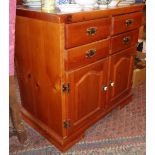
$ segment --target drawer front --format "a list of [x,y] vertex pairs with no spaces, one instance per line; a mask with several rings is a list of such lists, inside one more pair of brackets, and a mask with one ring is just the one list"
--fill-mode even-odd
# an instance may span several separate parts
[[142,12],[136,12],[138,13],[134,13],[122,15],[118,16],[112,17],[112,24],[113,28],[112,31],[112,35],[118,34],[123,32],[127,31],[140,27],[142,23]]
[[109,39],[105,39],[105,40],[98,41],[93,43],[77,47],[70,49],[65,51],[65,69],[68,70],[73,69],[89,64],[107,56],[109,53],[109,49],[110,43]]
[[65,27],[65,46],[67,49],[70,48],[85,44],[95,41],[100,40],[109,36],[110,32],[110,18],[101,18],[103,19],[98,19],[94,20],[81,22],[70,24],[66,24]]
[[117,52],[118,51],[122,50],[126,48],[128,48],[132,46],[136,45],[138,38],[138,36],[139,30],[137,29],[126,33],[124,33],[122,34],[111,38],[111,48],[110,53],[112,54]]

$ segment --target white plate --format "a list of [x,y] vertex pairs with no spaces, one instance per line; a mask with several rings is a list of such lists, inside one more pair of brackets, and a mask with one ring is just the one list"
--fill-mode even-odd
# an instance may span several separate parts
[[77,12],[82,10],[82,7],[77,4],[60,4],[62,5],[58,5],[58,7],[62,13],[63,12],[67,13],[70,12]]

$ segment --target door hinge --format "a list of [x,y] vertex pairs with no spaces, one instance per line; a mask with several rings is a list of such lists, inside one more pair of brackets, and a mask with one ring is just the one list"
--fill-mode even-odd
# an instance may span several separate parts
[[64,123],[64,128],[67,128],[65,129],[70,128],[70,120],[65,120]]
[[62,87],[62,91],[64,92],[68,92],[69,94],[70,90],[70,83],[66,83],[68,84],[63,84]]

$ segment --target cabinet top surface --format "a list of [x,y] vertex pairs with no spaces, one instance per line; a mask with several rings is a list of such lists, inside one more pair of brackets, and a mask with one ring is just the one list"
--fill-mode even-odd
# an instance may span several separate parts
[[49,21],[56,23],[66,23],[77,22],[87,20],[95,19],[109,16],[113,15],[119,15],[127,13],[130,13],[143,10],[145,6],[145,4],[133,4],[135,5],[125,6],[121,6],[109,8],[95,8],[91,10],[87,11],[82,11],[71,13],[63,13],[57,9],[54,9],[56,10],[50,12],[44,11],[39,8],[29,8],[21,5],[17,5],[17,10],[16,12],[17,16],[22,16],[32,18]]

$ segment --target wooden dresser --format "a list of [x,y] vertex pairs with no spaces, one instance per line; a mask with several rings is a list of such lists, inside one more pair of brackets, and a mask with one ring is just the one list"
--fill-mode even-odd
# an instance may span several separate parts
[[15,61],[21,96],[22,104],[22,114],[24,119],[33,127],[49,140],[53,144],[62,151],[65,151],[82,138],[86,129],[105,115],[118,106],[122,106],[130,102],[132,98],[131,90],[134,59],[136,51],[136,44],[138,39],[139,27],[141,26],[144,4],[140,4],[131,6],[106,9],[95,9],[91,11],[85,11],[74,13],[63,14],[58,11],[51,13],[47,13],[40,10],[36,10],[25,8],[21,6],[17,6],[16,28],[15,55]]

